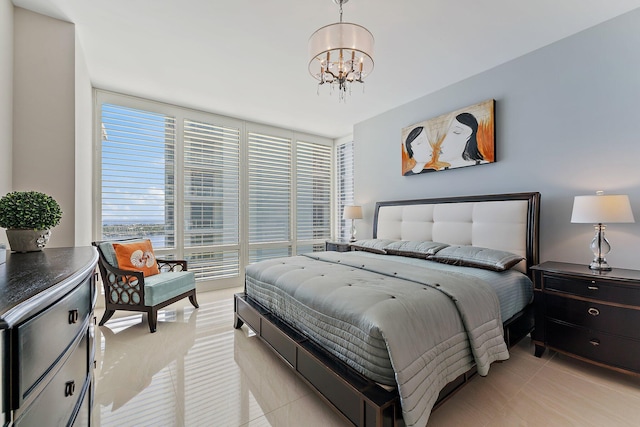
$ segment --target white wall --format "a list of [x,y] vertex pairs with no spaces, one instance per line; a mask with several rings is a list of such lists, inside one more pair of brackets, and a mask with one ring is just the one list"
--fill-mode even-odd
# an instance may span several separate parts
[[92,183],[93,171],[93,152],[92,148],[93,134],[93,91],[82,47],[76,34],[75,41],[75,203],[75,222],[74,243],[77,247],[90,245],[92,238],[92,211],[93,187]]
[[[12,173],[13,107],[13,12],[14,8],[11,0],[0,0],[0,197],[11,191],[12,187]],[[6,236],[3,229],[0,233],[0,243],[7,243]]]
[[75,112],[75,34],[73,24],[68,23],[16,7],[14,15],[14,48],[13,157],[12,184],[13,190],[22,191],[35,190],[51,195],[61,205],[63,216],[60,225],[54,228],[49,247],[73,246],[75,229],[75,141],[76,135]]
[[[637,128],[640,121],[640,10],[636,10],[573,36],[358,124],[354,128],[356,170],[355,175],[356,202],[364,206],[365,219],[358,222],[358,236],[371,236],[373,208],[376,201],[476,194],[536,191],[541,192],[541,260],[555,260],[588,264],[593,257],[588,247],[594,231],[591,225],[569,223],[574,195],[591,194],[600,189],[610,194],[629,194],[637,224],[609,224],[607,234],[613,249],[607,258],[613,267],[640,268],[640,133]],[[491,98],[496,99],[496,163],[406,177],[401,176],[401,128]]]

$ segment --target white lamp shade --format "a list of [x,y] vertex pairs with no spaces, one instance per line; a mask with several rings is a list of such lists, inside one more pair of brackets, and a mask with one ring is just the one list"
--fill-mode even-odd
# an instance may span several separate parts
[[321,64],[325,66],[327,52],[329,52],[331,61],[337,61],[342,50],[345,61],[350,60],[353,51],[358,65],[354,66],[357,70],[362,63],[362,77],[368,76],[373,69],[373,53],[374,39],[372,34],[365,28],[359,25],[351,23],[334,23],[321,28],[311,35],[308,44],[308,50],[310,59],[309,66],[309,70],[314,78],[319,79],[318,71],[320,70]]
[[628,196],[626,195],[590,195],[586,196],[575,196],[573,206],[571,221],[573,223],[590,223],[595,224],[604,223],[631,223],[635,222]]
[[363,218],[361,206],[345,206],[343,212],[343,218],[346,219],[361,219]]

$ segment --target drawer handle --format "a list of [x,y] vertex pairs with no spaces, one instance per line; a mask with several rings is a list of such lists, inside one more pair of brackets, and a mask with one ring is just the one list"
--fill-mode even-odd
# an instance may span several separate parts
[[588,309],[588,313],[593,316],[598,316],[600,313],[598,309],[592,307]]
[[600,345],[600,340],[596,339],[592,339],[588,342],[591,342],[589,343],[596,347]]
[[597,286],[588,286],[588,289],[591,290],[597,290],[600,288]]
[[71,381],[67,381],[65,384],[65,397],[68,397],[73,395],[75,391],[75,383],[72,379]]
[[73,309],[69,311],[69,313],[68,320],[69,324],[76,324],[79,318],[79,313],[77,309]]

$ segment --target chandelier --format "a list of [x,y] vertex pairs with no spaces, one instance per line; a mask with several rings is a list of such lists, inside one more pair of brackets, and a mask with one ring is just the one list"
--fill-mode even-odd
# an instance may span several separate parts
[[312,76],[319,81],[318,86],[318,94],[321,85],[328,84],[331,91],[338,90],[339,101],[344,101],[347,92],[351,93],[352,84],[356,82],[364,84],[364,78],[372,72],[374,63],[372,58],[374,41],[373,35],[365,28],[356,24],[342,22],[342,5],[350,0],[332,0],[339,5],[340,22],[321,27],[309,37],[308,47],[310,59],[309,64],[309,70]]

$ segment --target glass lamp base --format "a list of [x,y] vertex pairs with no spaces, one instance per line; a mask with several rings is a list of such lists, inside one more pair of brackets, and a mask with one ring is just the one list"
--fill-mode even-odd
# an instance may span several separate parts
[[606,226],[600,223],[600,224],[595,225],[595,235],[591,243],[590,247],[594,255],[594,259],[589,266],[590,270],[603,271],[611,271],[612,269],[606,261],[605,255],[609,253],[611,249],[610,243],[608,241],[605,236],[605,230]]
[[356,233],[355,224],[353,218],[351,221],[351,235],[349,241],[351,243],[355,242],[356,240],[356,236],[355,238]]
[[612,269],[609,265],[606,260],[602,260],[598,261],[599,260],[593,260],[589,266],[590,270],[603,271],[611,271]]

